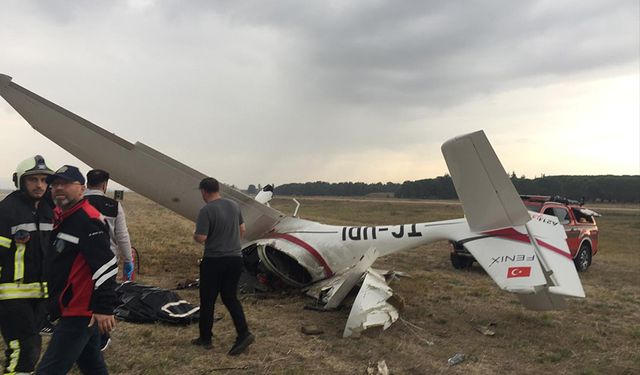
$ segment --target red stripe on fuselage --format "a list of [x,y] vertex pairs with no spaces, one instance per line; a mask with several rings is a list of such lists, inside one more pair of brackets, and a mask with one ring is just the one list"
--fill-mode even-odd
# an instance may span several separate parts
[[[496,231],[483,232],[483,234],[491,236],[495,236],[520,242],[530,243],[530,239],[528,235],[519,232],[512,228],[504,228],[506,229],[494,230]],[[554,246],[536,238],[536,243],[541,246],[563,256],[567,257],[569,259],[573,259],[570,253],[565,252],[561,249]]]
[[334,275],[331,269],[319,252],[310,245],[302,240],[291,235],[282,233],[272,233],[267,236],[273,238],[278,238],[286,240],[295,244],[303,248],[313,256],[319,264],[323,267],[324,271],[326,277],[330,277]]

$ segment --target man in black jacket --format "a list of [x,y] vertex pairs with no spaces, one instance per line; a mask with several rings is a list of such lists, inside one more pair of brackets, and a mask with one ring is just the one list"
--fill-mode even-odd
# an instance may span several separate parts
[[87,180],[86,184],[87,188],[84,194],[85,198],[103,215],[108,224],[109,229],[111,249],[119,260],[123,261],[123,278],[126,280],[132,280],[134,269],[132,250],[129,233],[126,222],[125,213],[121,203],[114,199],[110,198],[105,195],[110,176],[108,172],[100,169],[93,169],[86,174]]
[[117,302],[115,291],[115,277],[117,273],[117,259],[110,250],[108,230],[100,213],[83,198],[85,180],[77,167],[66,165],[47,178],[56,207],[56,214],[50,251],[51,257],[47,262],[49,289],[49,313],[53,319],[60,318],[48,347],[35,374],[66,374],[76,362],[82,374],[100,375],[108,373],[100,347],[100,334],[109,333],[115,326],[113,311]]
[[43,158],[39,155],[28,158],[19,164],[14,175],[14,183],[18,189],[10,194],[0,202],[0,329],[7,346],[4,374],[27,373],[33,371],[40,355],[41,348],[40,327],[46,315],[46,306],[47,288],[44,273],[44,258],[48,248],[53,216],[52,205],[45,197],[47,189],[46,177],[54,172],[46,166]]

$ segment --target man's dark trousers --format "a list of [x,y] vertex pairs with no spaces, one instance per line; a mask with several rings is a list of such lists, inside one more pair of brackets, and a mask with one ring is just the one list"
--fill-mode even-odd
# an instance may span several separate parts
[[237,295],[238,284],[243,266],[242,258],[237,256],[231,257],[221,257],[217,258],[205,257],[200,264],[200,280],[199,284],[200,300],[200,316],[199,320],[200,338],[203,342],[210,342],[212,337],[212,333],[214,310],[214,306],[219,293],[222,301],[228,310],[233,320],[238,337],[242,337],[248,333],[248,328],[243,310]]
[[6,354],[5,373],[22,372],[32,372],[40,356],[41,346],[41,339],[39,332],[46,315],[46,299],[10,299],[0,301],[0,328],[3,336],[6,342]]
[[89,327],[90,318],[86,317],[64,317],[59,319],[46,352],[36,371],[36,375],[58,375],[67,374],[76,362],[82,374],[99,375],[108,374],[101,350],[100,334],[96,323]]

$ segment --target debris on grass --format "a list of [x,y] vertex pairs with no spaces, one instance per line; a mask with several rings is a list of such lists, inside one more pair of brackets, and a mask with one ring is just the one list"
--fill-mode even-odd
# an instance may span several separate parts
[[486,336],[493,336],[495,335],[495,331],[490,328],[492,325],[490,324],[486,326],[481,325],[477,325],[475,328],[475,330],[482,334]]
[[350,337],[357,338],[365,331],[372,329],[376,332],[387,329],[390,325],[398,319],[399,315],[398,310],[387,301],[393,294],[393,292],[386,283],[383,276],[376,273],[370,269],[366,274],[361,288],[352,307],[343,333],[343,337]]
[[389,375],[390,371],[389,373],[388,367],[385,360],[381,360],[377,362],[378,363],[368,365],[366,372],[367,375]]
[[466,357],[464,353],[456,353],[455,355],[448,359],[448,362],[449,366],[453,366],[457,365],[461,363],[465,360],[465,356]]
[[306,325],[301,327],[301,332],[307,335],[316,335],[323,334],[324,330],[315,325]]
[[419,330],[422,332],[425,332],[425,329],[415,324],[410,322],[404,318],[400,318],[401,322],[408,328],[410,332],[414,335],[422,342],[428,345],[429,346],[433,346],[434,342],[431,340],[424,338],[421,334],[416,331]]
[[199,287],[199,279],[186,279],[177,283],[176,288],[177,290],[186,289],[191,289],[189,288],[198,289]]

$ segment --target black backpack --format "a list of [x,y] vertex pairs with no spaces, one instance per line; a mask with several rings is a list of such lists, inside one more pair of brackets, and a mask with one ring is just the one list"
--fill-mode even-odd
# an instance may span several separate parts
[[115,316],[120,319],[130,322],[141,323],[152,323],[157,321],[175,324],[188,324],[198,321],[199,317],[199,306],[194,306],[188,302],[181,299],[179,295],[171,291],[157,287],[139,284],[130,281],[126,281],[116,288],[116,292],[121,304],[115,310]]

